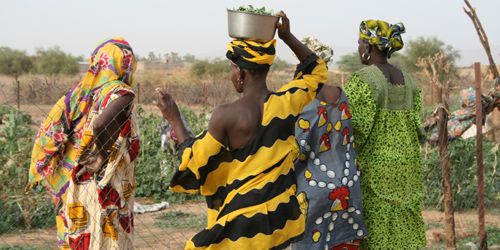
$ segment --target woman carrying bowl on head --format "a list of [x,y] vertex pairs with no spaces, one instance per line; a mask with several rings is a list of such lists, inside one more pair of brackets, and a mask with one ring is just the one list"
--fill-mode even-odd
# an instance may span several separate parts
[[312,101],[327,78],[327,69],[325,63],[295,37],[290,31],[289,20],[284,13],[280,13],[281,21],[278,25],[278,35],[290,48],[300,60],[294,80],[286,84],[276,92],[269,91],[266,82],[267,74],[275,56],[275,40],[260,42],[250,40],[234,39],[228,44],[227,57],[230,63],[232,82],[236,91],[243,96],[232,103],[219,106],[214,111],[208,126],[208,130],[197,138],[190,138],[180,116],[179,109],[170,95],[163,90],[159,90],[159,107],[163,115],[172,125],[178,140],[178,150],[181,163],[169,186],[174,192],[199,193],[206,197],[208,209],[208,226],[186,243],[185,249],[282,249],[300,238],[304,231],[304,218],[300,210],[296,195],[296,182],[294,170],[294,162],[299,152],[294,135],[294,126],[298,115],[307,104]]
[[401,35],[406,31],[402,23],[391,25],[384,21],[376,20],[362,21],[360,27],[358,52],[362,63],[368,66],[354,73],[344,89],[350,101],[358,163],[361,173],[361,184],[365,222],[368,228],[368,237],[365,243],[368,249],[417,249],[425,246],[425,237],[424,224],[421,212],[424,198],[422,168],[420,153],[419,137],[422,136],[420,119],[421,99],[419,90],[408,74],[387,62],[393,52],[400,50],[403,46]]

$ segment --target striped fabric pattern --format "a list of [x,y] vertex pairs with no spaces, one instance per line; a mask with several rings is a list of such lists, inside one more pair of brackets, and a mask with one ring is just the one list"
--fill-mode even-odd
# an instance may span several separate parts
[[327,77],[327,69],[325,63],[315,55],[311,55],[298,66],[295,79],[276,92],[270,93],[264,104],[262,121],[255,137],[246,147],[230,151],[207,131],[184,147],[180,153],[181,163],[169,186],[174,192],[199,193],[206,197],[208,212],[208,226],[186,243],[185,249],[283,249],[291,242],[301,238],[305,227],[305,220],[302,214],[296,196],[296,181],[293,163],[300,152],[294,136],[294,128],[297,117],[305,106],[313,99]]

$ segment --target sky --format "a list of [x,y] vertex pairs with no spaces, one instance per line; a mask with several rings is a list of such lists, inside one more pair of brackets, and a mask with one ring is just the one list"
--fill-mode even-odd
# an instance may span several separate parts
[[[463,1],[459,0],[330,0],[310,0],[306,1],[290,0],[259,1],[219,0],[204,1],[186,0],[169,1],[150,0],[0,0],[0,46],[6,46],[34,53],[35,48],[56,46],[74,55],[87,57],[100,40],[113,36],[119,36],[127,38],[137,55],[145,56],[151,51],[162,54],[173,51],[182,54],[190,53],[200,58],[224,57],[226,44],[229,40],[227,32],[227,16],[226,9],[248,4],[256,6],[265,6],[276,11],[284,10],[290,18],[292,32],[298,37],[313,36],[333,47],[335,52],[334,61],[343,55],[356,51],[357,45],[358,28],[361,21],[367,19],[381,19],[391,23],[404,22],[407,32],[403,36],[405,42],[420,36],[435,36],[460,51],[462,55],[458,65],[467,66],[476,61],[487,63],[487,59],[471,21],[462,10]],[[500,0],[470,0],[475,7],[488,35],[495,59],[500,64],[500,32],[498,13],[500,9]],[[293,63],[296,59],[284,43],[278,41],[277,56]]]

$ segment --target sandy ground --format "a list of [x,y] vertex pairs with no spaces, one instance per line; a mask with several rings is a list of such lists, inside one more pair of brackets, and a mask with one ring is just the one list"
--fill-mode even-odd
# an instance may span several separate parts
[[[203,203],[187,203],[180,205],[174,205],[167,209],[157,212],[142,214],[136,214],[134,218],[135,227],[134,230],[134,247],[137,249],[183,249],[185,242],[195,234],[199,229],[195,228],[189,229],[161,228],[155,225],[156,217],[166,212],[173,211],[177,211],[194,214],[204,214],[206,207]],[[33,230],[8,234],[0,235],[0,249],[12,247],[18,247],[40,249],[57,249],[56,234],[55,228],[43,230]]]
[[[167,209],[158,212],[135,215],[134,247],[137,249],[182,249],[186,240],[193,236],[200,229],[194,228],[187,229],[161,228],[155,225],[156,217],[168,211],[180,211],[185,213],[198,214],[204,214],[205,210],[205,206],[203,202],[197,203],[188,203],[180,205],[174,205]],[[48,229],[46,230],[35,230],[10,234],[0,235],[0,248],[5,247],[26,247],[38,249],[51,249],[56,248],[55,229]],[[434,248],[438,246],[444,238],[444,233],[443,226],[444,217],[443,212],[427,210],[423,212],[424,219],[427,226],[426,236],[427,236],[427,248]],[[457,239],[462,239],[476,234],[477,230],[477,215],[475,211],[455,213],[456,225]],[[487,214],[486,219],[487,226],[500,228],[500,213],[496,212]]]

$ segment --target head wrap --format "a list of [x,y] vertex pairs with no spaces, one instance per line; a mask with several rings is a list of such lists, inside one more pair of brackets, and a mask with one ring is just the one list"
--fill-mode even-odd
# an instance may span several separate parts
[[361,22],[360,27],[359,38],[367,42],[371,45],[375,46],[381,51],[387,51],[387,56],[390,57],[392,53],[399,50],[403,48],[404,44],[402,39],[401,34],[405,33],[405,28],[403,24],[399,23],[392,25],[384,21],[380,20],[366,20]]
[[235,39],[227,45],[227,49],[226,57],[234,63],[240,67],[246,69],[267,69],[271,66],[274,61],[275,57],[275,52],[276,40],[274,39],[264,43],[248,40],[243,40]]
[[460,95],[462,99],[462,107],[475,107],[475,105],[476,93],[474,89],[470,87],[471,88],[464,89],[460,91]]
[[136,67],[136,61],[132,49],[127,41],[122,38],[113,38],[105,40],[98,45],[91,54],[89,70],[82,81],[82,88],[94,88],[107,82],[115,80],[119,80],[129,85],[132,85],[132,77]]
[[305,37],[300,41],[303,43],[310,49],[320,58],[328,64],[331,60],[334,54],[332,47],[319,41],[317,38],[310,36],[306,37]]

